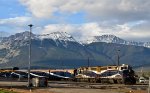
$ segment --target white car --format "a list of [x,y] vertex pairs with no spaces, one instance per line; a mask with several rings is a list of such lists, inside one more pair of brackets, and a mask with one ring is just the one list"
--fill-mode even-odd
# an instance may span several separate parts
[[145,83],[146,81],[147,80],[143,77],[140,77],[139,79],[139,83]]

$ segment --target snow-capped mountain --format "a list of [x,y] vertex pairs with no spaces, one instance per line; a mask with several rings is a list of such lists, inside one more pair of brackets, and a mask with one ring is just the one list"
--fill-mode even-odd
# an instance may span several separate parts
[[[65,32],[55,32],[48,34],[38,35],[31,33],[31,39],[34,40],[38,40],[42,42],[42,41],[48,39],[46,40],[51,40],[55,42],[57,46],[62,45],[62,46],[67,47],[69,42],[74,42],[78,43],[72,36]],[[2,45],[8,48],[12,48],[12,45],[14,48],[14,44],[16,46],[23,46],[28,45],[29,41],[30,37],[29,39],[30,34],[27,30],[26,32],[18,33],[14,35],[12,35],[8,37],[3,38],[3,40],[1,40],[1,48],[2,46]]]
[[[83,41],[78,41],[74,39],[71,35],[65,32],[53,32],[49,34],[47,34],[37,35],[32,33],[31,36],[32,40],[39,40],[41,41],[47,39],[53,40],[56,44],[57,45],[61,44],[60,43],[64,46],[67,47],[69,41],[70,42],[75,42],[83,45],[87,44],[85,45],[96,42],[101,42],[112,43],[119,44],[130,45],[141,46],[150,48],[150,42],[139,42],[131,41],[127,41],[118,37],[114,35],[107,35],[97,36],[89,37],[87,40]],[[1,42],[1,48],[3,44],[4,45],[6,46],[4,47],[8,47],[11,48],[11,44],[18,46],[17,45],[23,46],[27,44],[28,44],[29,38],[29,32],[25,31],[27,32],[18,33],[14,35],[12,35],[8,37],[3,38],[3,40]]]
[[[10,58],[11,59],[13,57],[14,57],[18,56],[20,52],[19,47],[29,46],[27,45],[29,45],[30,33],[31,32],[25,31],[27,32],[18,33],[14,35],[12,35],[8,37],[3,37],[0,43],[0,49],[6,49],[7,51],[6,55],[4,55],[6,56],[1,58],[0,56],[0,58],[1,62],[0,63],[4,63],[8,62]],[[50,41],[46,43],[52,43],[56,45],[57,46],[62,46],[67,48],[70,43],[68,42],[75,42],[77,43],[73,37],[65,32],[54,32],[49,34],[38,35],[31,33],[31,35],[32,43],[36,43],[35,42],[42,44],[41,43],[45,41],[43,40],[47,40]]]
[[38,35],[37,37],[42,40],[45,39],[49,39],[58,40],[62,41],[60,40],[64,41],[68,41],[75,42],[77,41],[69,34],[65,32],[55,32],[48,34]]
[[53,32],[49,34],[37,35],[37,38],[41,40],[41,41],[47,39],[53,40],[56,44],[57,46],[61,45],[65,47],[67,47],[69,42],[74,42],[78,43],[71,35],[65,32]]
[[101,36],[95,36],[91,37],[87,40],[86,41],[82,41],[83,44],[88,44],[96,42],[100,42],[113,43],[119,44],[130,45],[141,46],[150,48],[150,42],[142,42],[128,41],[125,40],[115,36],[116,35],[103,35]]
[[[46,39],[50,39],[63,41],[67,41],[76,42],[76,41],[72,36],[65,32],[52,32],[54,33],[46,34],[38,35],[31,33],[31,39],[37,39],[35,40],[40,39],[41,40]],[[15,41],[28,41],[29,39],[30,34],[29,36],[30,33],[26,31],[27,32],[18,33],[14,35],[12,35],[8,37],[3,38],[2,42],[7,42],[10,41],[8,42]]]
[[[149,47],[150,43],[136,42],[131,42],[120,38],[113,35],[108,35],[96,36],[89,39],[88,38],[88,43],[84,41],[84,45],[78,42],[70,35],[65,32],[52,32],[54,33],[40,35],[32,34],[31,35],[32,41],[31,48],[32,52],[31,54],[32,62],[31,66],[40,66],[38,67],[45,66],[49,68],[51,68],[48,66],[57,67],[55,66],[60,67],[61,62],[64,62],[64,66],[65,65],[69,67],[82,66],[86,66],[87,64],[87,57],[89,56],[91,59],[91,65],[108,65],[116,63],[116,52],[115,47],[116,49],[117,44],[121,44],[120,50],[121,60],[122,63],[134,65],[138,66],[145,65],[149,64],[150,56],[149,57],[150,52],[150,48],[143,48],[145,47]],[[23,33],[18,33],[14,35],[12,35],[8,37],[3,38],[1,42],[0,43],[0,61],[1,67],[4,66],[10,66],[27,67],[28,58],[29,50],[29,32],[21,32]],[[105,43],[94,43],[95,42],[107,42]],[[145,46],[143,47],[135,47],[137,46]],[[112,44],[106,44],[108,43],[114,43]],[[129,45],[135,45],[133,46],[127,46]]]
[[[12,35],[8,37],[4,37],[1,41],[1,45],[5,46],[7,48],[13,48],[15,44],[15,47],[19,46],[23,46],[28,44],[29,39],[29,35],[30,33],[26,31],[27,32],[18,33],[14,35]],[[36,35],[31,33],[31,37],[32,39],[36,39]]]
[[83,44],[89,44],[95,42],[101,42],[112,43],[116,43],[125,44],[126,42],[126,41],[117,37],[113,35],[103,35],[101,36],[97,36],[89,37],[89,39],[85,41],[83,41]]

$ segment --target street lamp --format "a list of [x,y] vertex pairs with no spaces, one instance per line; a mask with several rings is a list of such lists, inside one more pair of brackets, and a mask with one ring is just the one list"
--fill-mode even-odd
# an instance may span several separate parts
[[29,37],[29,58],[28,71],[28,86],[30,89],[31,85],[30,76],[30,72],[31,60],[31,38],[32,26],[34,25],[31,24],[27,26],[31,27],[30,28]]

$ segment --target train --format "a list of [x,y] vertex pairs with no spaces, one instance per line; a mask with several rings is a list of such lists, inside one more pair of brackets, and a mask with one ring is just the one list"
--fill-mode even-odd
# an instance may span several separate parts
[[[126,64],[121,64],[123,65],[118,65],[100,66],[95,66],[81,67],[74,69],[70,70],[72,71],[70,72],[66,70],[54,70],[42,71],[43,70],[37,71],[31,71],[30,76],[31,74],[31,77],[43,76],[50,80],[67,80],[77,82],[85,82],[98,83],[102,83],[123,84],[136,84],[136,76],[134,71],[131,66],[130,66]],[[19,77],[26,78],[28,77],[28,74],[26,70],[25,71],[19,70],[18,66],[13,68],[10,68],[0,69],[0,76],[11,77],[16,77],[21,78]]]
[[113,83],[128,84],[136,84],[136,79],[135,75],[136,76],[134,71],[131,66],[124,64],[123,64],[119,66],[114,65],[110,66],[103,66],[87,67],[81,67],[74,70],[74,81],[81,82],[92,82],[107,83]]

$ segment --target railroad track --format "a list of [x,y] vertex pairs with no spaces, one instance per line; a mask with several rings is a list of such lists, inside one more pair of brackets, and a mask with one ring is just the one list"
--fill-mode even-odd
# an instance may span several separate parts
[[109,84],[95,83],[81,82],[71,82],[65,81],[67,82],[63,81],[51,81],[48,83],[48,87],[49,86],[53,88],[86,88],[84,89],[88,88],[89,90],[89,88],[96,89],[116,89],[121,88],[119,89],[129,88],[137,90],[146,90],[148,87],[149,86],[145,84],[144,86],[143,84],[131,85],[117,84]]
[[[126,89],[141,90],[147,90],[148,86],[149,85],[144,84],[146,85],[141,84],[133,85],[115,84],[108,84],[96,83],[80,82],[64,81],[49,81],[48,83],[48,87],[53,88],[71,88],[86,89]],[[14,86],[12,87],[19,86],[26,86],[27,84],[27,82],[22,82],[16,81],[18,82],[12,81],[0,81],[0,86]]]

